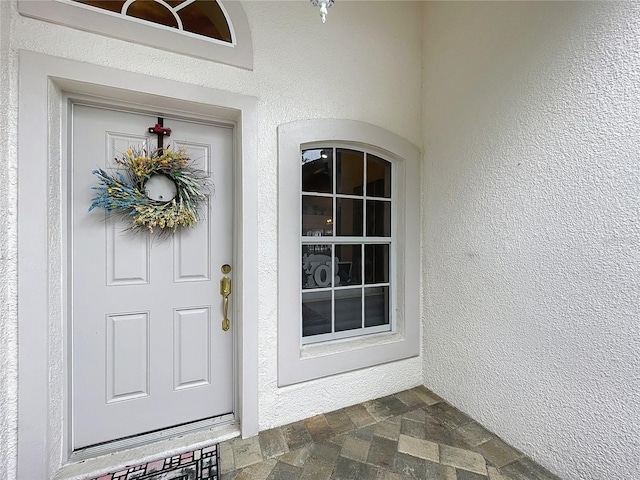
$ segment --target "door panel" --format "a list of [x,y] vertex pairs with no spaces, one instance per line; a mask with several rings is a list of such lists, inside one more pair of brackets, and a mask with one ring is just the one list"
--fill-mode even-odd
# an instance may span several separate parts
[[113,158],[130,148],[146,143],[155,149],[157,136],[144,133],[158,120],[153,116],[75,104],[72,111],[70,234],[70,243],[73,445],[75,449],[233,412],[233,372],[232,329],[224,333],[221,327],[223,313],[219,285],[221,264],[232,263],[232,184],[233,132],[231,128],[165,118],[165,125],[173,130],[171,136],[164,141],[174,148],[185,147],[192,160],[211,175],[213,190],[196,228],[183,230],[168,238],[153,241],[148,234],[132,234],[121,220],[105,217],[103,211],[88,211],[98,181],[91,173],[96,167],[114,168]]

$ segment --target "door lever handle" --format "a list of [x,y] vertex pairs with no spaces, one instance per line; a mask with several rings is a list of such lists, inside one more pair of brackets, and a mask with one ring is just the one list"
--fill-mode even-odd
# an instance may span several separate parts
[[[230,322],[228,318],[229,298],[230,293],[231,295],[231,279],[226,275],[221,278],[220,283],[220,293],[223,298],[223,310],[222,331],[228,331],[230,327]],[[224,265],[221,270],[225,273],[229,273],[231,269],[228,265]]]

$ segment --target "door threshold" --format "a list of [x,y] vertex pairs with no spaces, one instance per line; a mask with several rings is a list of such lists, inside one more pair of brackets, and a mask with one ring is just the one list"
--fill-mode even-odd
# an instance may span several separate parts
[[81,480],[92,478],[130,466],[146,463],[159,459],[177,455],[197,449],[206,447],[241,435],[240,427],[238,421],[228,424],[222,425],[165,439],[115,452],[83,459],[73,459],[54,474],[54,480]]

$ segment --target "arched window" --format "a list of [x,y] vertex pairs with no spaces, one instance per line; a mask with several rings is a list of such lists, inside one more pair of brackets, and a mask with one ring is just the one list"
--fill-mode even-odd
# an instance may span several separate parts
[[225,13],[217,1],[207,0],[91,0],[71,0],[81,4],[154,23],[229,43],[232,43],[232,33]]
[[198,57],[248,69],[253,69],[253,56],[252,43],[247,19],[239,3],[235,1],[226,4],[219,0],[47,0],[41,1],[19,0],[19,10],[24,15],[64,25],[166,50]]
[[279,126],[278,233],[278,384],[282,386],[407,358],[419,355],[420,217],[419,150],[404,139],[384,129],[358,121],[331,119],[315,119],[295,122]]

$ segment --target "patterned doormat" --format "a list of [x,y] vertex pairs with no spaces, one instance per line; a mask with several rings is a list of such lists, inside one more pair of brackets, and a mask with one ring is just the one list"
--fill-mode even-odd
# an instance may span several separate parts
[[116,472],[107,474],[95,478],[92,480],[219,480],[219,465],[218,444],[208,447],[142,464],[123,468]]

